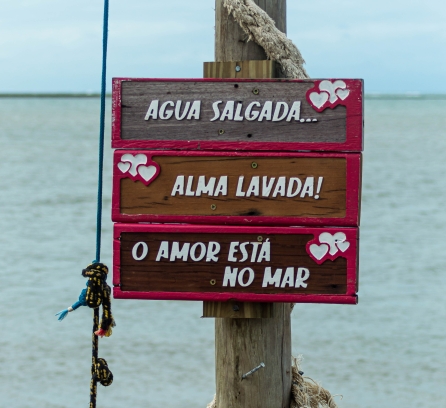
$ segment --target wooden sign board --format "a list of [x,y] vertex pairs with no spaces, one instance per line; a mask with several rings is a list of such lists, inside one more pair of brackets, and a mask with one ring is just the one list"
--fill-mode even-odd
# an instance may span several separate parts
[[112,219],[116,222],[151,222],[264,225],[319,225],[358,226],[359,220],[361,153],[273,153],[201,152],[137,151],[118,150],[114,154],[114,176],[112,210]]
[[114,78],[113,83],[112,134],[112,148],[137,148],[207,150],[253,150],[282,151],[286,150],[343,151],[361,152],[363,147],[363,80],[341,79],[282,80],[216,79],[144,79]]
[[114,230],[114,297],[132,299],[182,300],[278,302],[335,303],[357,304],[358,228],[307,228],[200,226],[133,224],[116,224]]

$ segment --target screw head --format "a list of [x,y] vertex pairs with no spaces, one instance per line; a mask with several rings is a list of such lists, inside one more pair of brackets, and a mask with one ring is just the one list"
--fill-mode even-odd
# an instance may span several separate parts
[[214,286],[215,284],[216,286],[216,280],[215,279],[211,279],[210,282],[210,284]]
[[255,162],[252,162],[251,166],[254,170],[255,169],[258,167],[258,164]]
[[240,72],[241,71],[241,67],[238,65],[236,65],[235,70],[236,72]]
[[263,237],[262,236],[258,236],[257,239],[258,242],[262,242],[263,241]]
[[222,135],[226,132],[225,131],[224,129],[220,129],[219,132],[220,135]]
[[254,95],[258,95],[260,92],[258,88],[254,88],[252,92],[253,92]]
[[215,211],[217,208],[218,207],[214,204],[211,204],[211,210]]

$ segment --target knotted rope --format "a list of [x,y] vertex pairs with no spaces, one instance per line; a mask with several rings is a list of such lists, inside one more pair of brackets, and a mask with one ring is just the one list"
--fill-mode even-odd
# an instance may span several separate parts
[[106,360],[101,358],[98,358],[96,364],[94,368],[94,372],[93,377],[98,381],[104,386],[108,386],[112,384],[113,380],[113,375],[111,371],[109,369]]
[[248,36],[248,40],[252,40],[264,49],[268,59],[270,59],[278,62],[287,78],[305,79],[309,77],[303,65],[305,62],[300,52],[290,39],[276,27],[274,22],[271,17],[252,0],[224,0],[223,4]]
[[[108,337],[112,334],[112,328],[115,324],[111,311],[111,288],[106,282],[108,271],[108,267],[101,263],[93,263],[82,271],[82,275],[88,278],[86,295],[85,300],[88,306],[96,310],[102,304],[102,314],[100,327],[94,331],[94,334],[101,337],[105,336]],[[98,325],[96,321],[94,325]]]
[[[90,408],[96,408],[97,384],[98,380],[104,386],[109,386],[113,380],[113,376],[107,365],[107,362],[103,359],[98,357],[98,337],[109,337],[112,333],[112,328],[115,324],[111,311],[111,303],[110,298],[111,290],[106,281],[108,269],[103,263],[93,263],[82,271],[82,275],[88,278],[85,299],[87,306],[94,309],[93,320],[92,347],[92,360],[90,390]],[[102,304],[102,317],[99,325],[99,308]]]
[[293,358],[292,371],[292,386],[291,390],[292,396],[290,408],[337,408],[337,407],[330,392],[325,389],[315,381],[308,377],[303,377],[303,372],[299,370],[300,358]]
[[[97,382],[100,382],[103,386],[107,386],[111,384],[113,380],[113,376],[104,359],[98,357],[98,337],[109,337],[112,333],[112,329],[115,325],[114,319],[111,310],[111,288],[106,282],[108,271],[107,266],[99,262],[95,262],[82,270],[82,276],[88,278],[85,289],[82,290],[78,300],[70,307],[56,314],[61,322],[69,313],[77,309],[81,306],[87,306],[93,309],[92,352],[92,359],[90,389],[90,408],[96,408]],[[99,309],[102,304],[102,312],[101,321],[99,321]]]

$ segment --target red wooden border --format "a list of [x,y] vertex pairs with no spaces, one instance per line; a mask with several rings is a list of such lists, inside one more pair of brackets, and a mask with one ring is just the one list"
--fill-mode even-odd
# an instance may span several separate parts
[[[314,303],[347,304],[357,304],[358,299],[357,294],[358,280],[357,282],[359,259],[359,228],[315,228],[293,227],[286,228],[280,227],[250,227],[216,226],[168,225],[138,224],[114,224],[113,256],[113,294],[116,299],[174,300],[213,301],[275,302]],[[228,292],[223,293],[189,292],[146,292],[124,291],[120,290],[120,236],[122,232],[177,233],[250,234],[294,234],[298,233],[315,235],[324,232],[335,232],[344,232],[352,246],[347,258],[347,293],[342,295],[313,295],[297,294],[293,295],[244,293]]]
[[[276,153],[254,152],[207,152],[185,151],[178,152],[168,151],[142,151],[116,150],[114,154],[113,177],[112,210],[112,220],[116,222],[151,222],[176,223],[247,225],[278,225],[289,226],[293,225],[308,226],[326,225],[331,226],[359,226],[359,221],[361,174],[361,167],[362,155],[358,153]],[[334,158],[346,158],[346,218],[319,218],[297,217],[257,216],[206,216],[186,215],[182,216],[176,215],[128,215],[120,213],[120,179],[127,177],[116,168],[122,154],[131,154],[144,153],[149,157],[156,156],[222,157],[226,156],[233,157],[289,157],[304,158],[311,157]]]
[[[363,80],[341,79],[348,85],[361,80],[361,87],[356,90],[354,96],[341,103],[347,107],[346,130],[346,142],[340,143],[281,142],[243,142],[239,141],[233,142],[203,141],[196,140],[192,141],[126,140],[121,140],[121,100],[122,82],[130,81],[137,82],[237,82],[278,82],[282,81],[295,82],[313,82],[317,84],[321,79],[300,80],[258,79],[200,79],[134,78],[113,78],[112,87],[112,148],[140,149],[144,148],[173,150],[177,149],[196,150],[239,150],[272,151],[300,151],[304,150],[319,151],[342,151],[359,152],[363,150]],[[333,81],[337,79],[328,79]]]

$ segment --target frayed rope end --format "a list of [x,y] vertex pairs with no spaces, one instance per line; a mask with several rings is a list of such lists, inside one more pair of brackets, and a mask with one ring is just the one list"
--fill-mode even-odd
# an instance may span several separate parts
[[55,316],[58,316],[58,320],[61,321],[66,317],[69,312],[68,309],[64,309],[66,310],[63,310],[55,314]]

